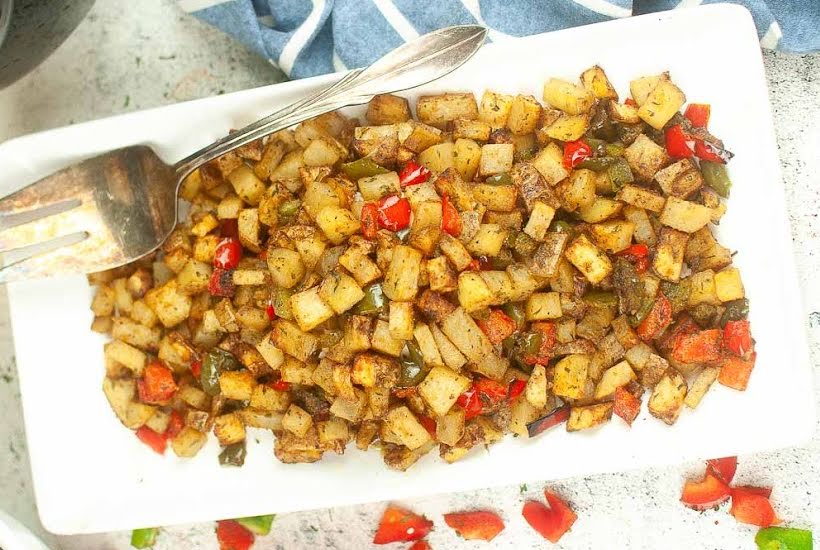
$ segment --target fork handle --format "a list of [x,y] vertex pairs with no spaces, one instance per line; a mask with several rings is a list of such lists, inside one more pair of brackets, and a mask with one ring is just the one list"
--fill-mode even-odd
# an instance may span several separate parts
[[334,84],[300,100],[286,106],[268,116],[248,125],[209,145],[177,163],[175,167],[179,181],[200,166],[237,148],[280,130],[290,127],[303,121],[354,103],[357,99],[354,94],[346,94],[357,85],[357,78],[364,70],[356,69],[349,72]]

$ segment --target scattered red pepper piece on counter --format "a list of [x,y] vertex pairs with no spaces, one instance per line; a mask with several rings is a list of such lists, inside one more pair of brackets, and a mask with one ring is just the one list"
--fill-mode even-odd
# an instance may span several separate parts
[[408,550],[432,550],[432,548],[427,541],[423,540],[419,540],[414,543]]
[[689,104],[684,113],[684,117],[688,119],[692,124],[693,126],[701,128],[707,128],[710,117],[710,110],[711,112],[710,104]]
[[725,386],[732,388],[739,391],[745,391],[756,360],[756,353],[753,352],[748,359],[744,359],[732,356],[726,357],[723,362],[718,378],[718,382]]
[[140,400],[144,403],[155,404],[163,403],[170,399],[176,392],[178,387],[174,380],[171,370],[164,366],[159,360],[150,362],[144,369],[142,378],[138,380],[138,391]]
[[636,331],[639,337],[646,342],[652,340],[661,334],[661,332],[672,322],[672,311],[671,304],[662,292],[659,292],[650,312],[637,328]]
[[411,213],[411,209],[409,201],[405,198],[400,197],[396,194],[392,194],[384,197],[378,201],[378,222],[380,226],[394,232],[404,229],[410,225]]
[[146,426],[143,426],[136,430],[136,435],[140,441],[148,446],[157,453],[162,455],[165,452],[167,444],[167,439],[165,435],[158,433]]
[[780,523],[770,503],[768,496],[762,493],[759,488],[736,487],[731,489],[731,493],[732,503],[730,513],[739,522],[762,527],[767,527]]
[[731,490],[727,483],[711,470],[707,470],[706,474],[702,480],[698,481],[687,480],[684,486],[681,498],[681,502],[687,506],[697,510],[704,510],[725,502],[729,499]]
[[362,233],[365,238],[369,240],[375,239],[378,229],[378,206],[374,203],[367,203],[363,205],[360,216]]
[[406,542],[422,539],[432,530],[433,523],[425,517],[391,504],[386,509],[382,517],[377,531],[373,540],[373,544],[386,544],[403,541]]
[[220,550],[247,550],[253,545],[255,537],[252,532],[233,520],[217,521],[216,532]]
[[537,501],[527,501],[522,510],[522,514],[529,525],[543,537],[553,543],[557,543],[565,533],[569,530],[578,517],[565,502],[549,491],[545,491],[545,495],[550,508]]
[[727,457],[715,459],[711,459],[707,461],[707,467],[712,471],[726,483],[730,483],[734,477],[737,467],[737,457],[733,456],[734,457]]
[[563,165],[568,170],[573,168],[592,155],[592,150],[588,144],[581,140],[578,140],[565,143],[563,155]]
[[421,184],[429,180],[431,174],[430,170],[413,160],[409,160],[404,166],[399,174],[400,184],[401,188]]
[[478,325],[493,345],[499,345],[505,339],[514,333],[517,328],[516,322],[502,311],[498,309],[491,309],[486,320],[475,320]]
[[505,527],[503,520],[495,513],[490,511],[472,511],[468,512],[457,512],[444,515],[445,523],[456,531],[460,536],[466,540],[477,540],[490,541],[494,539]]
[[727,322],[723,330],[723,344],[725,349],[737,356],[741,357],[745,356],[748,351],[752,349],[753,344],[751,334],[749,321],[745,319],[735,321],[731,320]]
[[231,270],[236,268],[242,256],[242,247],[238,239],[230,238],[224,238],[217,246],[215,250],[213,263],[214,267],[227,270]]
[[444,194],[442,197],[442,230],[454,237],[458,237],[462,231],[462,221],[458,212],[450,200],[448,195]]

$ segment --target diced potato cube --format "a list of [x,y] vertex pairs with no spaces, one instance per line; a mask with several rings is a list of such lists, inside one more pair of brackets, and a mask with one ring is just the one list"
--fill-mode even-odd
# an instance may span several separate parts
[[492,257],[497,256],[503,245],[507,235],[507,230],[496,224],[481,224],[476,233],[466,245],[467,250],[475,256],[485,256]]
[[116,340],[114,340],[105,345],[105,357],[109,360],[114,361],[121,364],[133,372],[136,376],[140,376],[147,361],[147,357],[145,353],[134,347],[126,343]]
[[553,186],[564,179],[569,176],[569,173],[563,165],[563,154],[560,148],[554,143],[550,143],[537,154],[535,158],[530,161],[531,165],[536,168],[548,185]]
[[350,210],[338,207],[326,207],[320,211],[316,219],[316,223],[330,241],[335,244],[341,244],[348,238],[360,230],[360,223],[354,216]]
[[458,271],[464,270],[472,261],[472,257],[469,252],[459,240],[445,233],[441,237],[439,245],[443,253]]
[[467,361],[465,357],[441,330],[435,324],[431,324],[430,329],[443,361],[447,367],[457,371],[461,369]]
[[745,297],[745,290],[741,279],[739,270],[735,268],[727,268],[717,273],[714,279],[717,298],[722,302],[726,302],[741,299]]
[[552,78],[544,85],[543,94],[543,99],[551,106],[572,115],[577,115],[589,111],[594,101],[594,96],[587,90],[579,86],[563,80]]
[[481,154],[481,146],[472,140],[466,139],[456,139],[453,150],[454,155],[453,160],[453,166],[464,181],[472,181],[477,173],[480,164]]
[[541,130],[547,137],[563,141],[574,141],[580,139],[588,129],[590,119],[588,114],[568,115],[563,113],[550,124]]
[[538,418],[539,414],[539,410],[532,406],[525,396],[520,396],[512,402],[509,427],[510,432],[524,438],[528,438],[529,436],[527,425]]
[[254,376],[250,371],[226,371],[220,374],[219,381],[220,391],[224,397],[241,401],[246,401],[250,400],[256,386],[256,381]]
[[583,208],[588,207],[595,202],[596,194],[595,173],[590,170],[584,169],[579,169],[573,171],[569,179],[561,187],[562,203],[566,210],[573,211],[579,208]]
[[663,197],[636,185],[627,184],[617,193],[617,199],[638,208],[660,213],[663,209],[666,201]]
[[642,120],[654,128],[658,130],[662,129],[665,125],[679,110],[682,105],[686,102],[686,98],[682,91],[669,80],[661,80],[653,90],[648,95],[645,102],[641,104],[638,113]]
[[389,331],[392,337],[399,340],[409,340],[413,338],[414,319],[413,302],[400,302],[394,301],[390,303],[389,316]]
[[241,286],[259,286],[271,283],[271,276],[268,270],[256,269],[235,269],[232,277],[234,285]]
[[382,320],[377,320],[371,339],[371,347],[375,350],[398,358],[405,344],[404,340],[396,339],[390,334],[389,323]]
[[475,322],[466,312],[463,308],[458,308],[444,318],[441,324],[442,331],[450,340],[470,361],[469,368],[492,379],[501,380],[508,366],[508,362],[496,355],[492,344]]
[[430,439],[430,435],[409,409],[405,406],[401,406],[393,409],[388,413],[384,421],[386,426],[399,441],[410,450],[414,450],[427,443]]
[[656,75],[652,75],[638,78],[630,82],[630,93],[635,102],[638,106],[642,106],[646,101],[651,92],[653,91],[662,80],[669,80],[668,72]]
[[711,270],[706,270],[692,274],[688,279],[690,292],[689,291],[688,307],[693,307],[703,303],[715,305],[719,305],[720,301],[716,292],[715,277],[715,273]]
[[407,99],[402,97],[390,94],[380,94],[373,97],[368,104],[366,117],[369,124],[376,125],[392,124],[406,121],[411,118],[410,108]]
[[309,413],[297,405],[291,404],[287,411],[282,419],[282,425],[283,429],[288,431],[299,437],[304,437],[313,425],[312,419]]
[[214,433],[222,446],[226,446],[245,440],[245,427],[238,415],[234,413],[228,413],[214,418]]
[[592,204],[582,207],[578,211],[578,216],[584,221],[588,223],[598,223],[614,216],[620,212],[623,206],[621,202],[602,197],[596,197]]
[[658,240],[653,226],[645,210],[627,204],[623,209],[624,218],[633,223],[635,228],[633,236],[636,242],[644,244],[648,246],[654,246]]
[[514,148],[513,144],[487,144],[482,147],[479,169],[479,173],[483,176],[493,175],[508,172],[511,170],[513,162]]
[[150,290],[145,296],[145,302],[154,312],[165,327],[170,328],[180,323],[188,318],[192,302],[190,297],[180,292],[177,285],[177,282],[172,280],[160,287]]
[[195,456],[207,441],[207,436],[203,433],[193,428],[185,426],[182,430],[171,442],[172,449],[177,456],[183,458],[189,458]]
[[463,138],[478,141],[488,141],[492,127],[488,123],[478,120],[458,119],[454,121],[453,137],[457,139]]
[[658,245],[653,263],[653,268],[656,274],[662,278],[671,282],[676,282],[680,279],[680,275],[683,263],[685,250],[690,235],[664,226],[661,231]]
[[664,148],[657,144],[645,135],[641,133],[634,142],[625,150],[624,155],[634,175],[641,181],[651,181],[659,170],[667,163],[669,158]]
[[254,409],[242,409],[237,412],[245,426],[269,430],[278,433],[283,430],[282,423],[283,413],[272,411],[262,411]]
[[319,286],[318,295],[323,300],[338,314],[344,313],[351,308],[364,297],[364,293],[354,279],[346,274],[335,271],[329,274]]
[[368,405],[366,393],[358,389],[354,389],[355,398],[351,400],[340,396],[336,397],[330,408],[331,414],[342,419],[352,422],[359,422],[365,414]]
[[659,219],[662,224],[687,233],[694,233],[707,225],[711,220],[711,210],[707,207],[696,203],[683,200],[671,195],[667,200]]
[[250,167],[242,163],[227,176],[237,195],[245,202],[252,205],[257,205],[265,192],[265,185],[256,175]]
[[451,410],[445,415],[437,419],[436,426],[436,440],[446,445],[455,446],[462,437],[464,433],[465,419],[465,415],[464,410],[460,408],[456,408]]
[[584,88],[596,98],[601,99],[605,99],[609,98],[617,100],[618,95],[601,67],[596,65],[584,71],[581,75],[581,80]]
[[547,403],[547,379],[545,367],[542,365],[535,365],[526,384],[524,395],[527,401],[536,409],[543,409]]
[[497,93],[486,89],[483,95],[479,109],[479,119],[489,124],[494,128],[498,128],[506,126],[514,100],[514,96]]
[[525,234],[538,241],[543,241],[554,216],[556,211],[554,208],[542,201],[536,201],[526,225],[523,230]]
[[557,363],[555,367],[552,392],[557,396],[572,399],[578,399],[584,397],[585,393],[585,386],[590,358],[588,355],[581,354],[567,355]]
[[200,262],[192,259],[188,261],[178,275],[177,280],[179,292],[191,296],[203,292],[207,290],[212,270],[211,266],[203,262]]
[[687,384],[685,379],[674,368],[669,368],[654,388],[648,402],[649,413],[662,420],[666,423],[671,425],[675,423],[683,406],[687,391]]
[[334,316],[334,310],[320,297],[319,287],[313,287],[313,288],[294,294],[290,299],[291,308],[295,319],[302,331],[309,331]]
[[457,289],[457,279],[454,271],[447,261],[446,257],[442,256],[438,256],[427,261],[427,268],[430,290],[438,292],[448,292]]
[[529,134],[535,131],[541,114],[542,108],[536,99],[532,96],[517,95],[513,101],[509,113],[507,121],[507,128],[515,135],[520,135]]
[[427,325],[423,323],[418,323],[414,329],[413,334],[420,351],[425,364],[432,367],[439,366],[445,366],[432,333]]
[[393,256],[383,283],[383,292],[389,299],[397,301],[410,301],[414,299],[418,291],[418,281],[421,268],[422,254],[413,247],[398,245],[393,249]]
[[446,142],[429,147],[418,154],[418,162],[429,169],[434,172],[440,173],[455,166],[454,151],[454,143]]
[[458,280],[458,294],[459,302],[464,309],[469,312],[480,310],[492,304],[493,300],[493,296],[488,286],[478,273],[470,271],[465,271],[460,274]]
[[516,187],[511,185],[507,185],[499,186],[487,184],[478,184],[473,189],[473,194],[476,200],[485,206],[489,210],[497,212],[510,212],[515,208],[518,193]]
[[255,386],[250,399],[250,408],[257,409],[263,411],[282,412],[286,411],[290,404],[290,395],[288,392],[278,391],[265,384],[260,384]]
[[699,169],[688,159],[683,159],[658,171],[655,175],[655,179],[666,194],[684,199],[702,187],[703,183],[703,179]]
[[448,122],[461,118],[471,120],[478,118],[478,108],[475,98],[472,93],[447,93],[438,95],[420,97],[415,108],[420,122],[441,128]]
[[130,313],[133,303],[133,295],[128,291],[125,278],[115,279],[111,284],[114,292],[115,307],[118,312],[127,314]]
[[313,374],[316,368],[316,364],[303,363],[291,357],[287,357],[280,368],[281,380],[293,384],[314,385]]
[[314,140],[307,146],[303,152],[303,160],[306,166],[331,166],[340,160],[341,156],[340,147],[332,139],[326,138],[319,138]]
[[569,417],[567,421],[567,431],[571,432],[592,428],[610,420],[612,415],[614,405],[610,402],[571,408]]
[[632,222],[617,220],[590,225],[590,234],[597,245],[608,252],[615,253],[619,252],[627,248],[631,245],[635,227]]
[[277,319],[273,324],[273,328],[270,338],[273,345],[282,351],[302,361],[307,361],[310,356],[318,349],[319,342],[317,337],[311,334],[301,331],[295,323],[282,319]]
[[161,332],[159,328],[150,328],[123,317],[114,317],[112,323],[111,336],[115,339],[144,350],[156,352],[159,346]]
[[693,409],[697,407],[704,396],[717,378],[720,372],[720,368],[716,367],[706,367],[698,373],[684,400],[684,404],[688,407]]
[[610,274],[613,268],[612,264],[605,252],[596,247],[586,236],[581,235],[572,242],[567,248],[565,255],[570,262],[593,284],[597,284]]
[[332,418],[317,423],[317,430],[320,442],[326,445],[332,445],[334,449],[338,454],[342,454],[345,446],[350,439],[350,430],[348,422],[344,419],[340,418]]
[[437,416],[443,416],[447,414],[455,403],[459,396],[471,386],[471,379],[443,366],[435,366],[418,386],[418,393]]
[[115,298],[115,292],[109,285],[100,285],[97,290],[91,305],[91,309],[96,316],[109,316],[114,312]]
[[558,319],[563,315],[562,310],[560,296],[558,292],[549,292],[545,293],[535,293],[529,296],[526,303],[525,310],[527,320],[531,321],[535,321],[553,319]]
[[401,191],[399,176],[396,172],[390,172],[383,174],[379,174],[372,176],[359,179],[357,183],[359,189],[362,196],[365,201],[372,201],[380,199],[384,196]]
[[636,376],[630,365],[627,361],[621,361],[605,371],[595,390],[594,399],[599,400],[607,399],[612,396],[617,388],[625,385],[631,381],[636,380]]
[[638,108],[632,105],[618,103],[617,100],[610,100],[607,104],[607,112],[612,120],[628,124],[638,124],[641,120],[638,114]]

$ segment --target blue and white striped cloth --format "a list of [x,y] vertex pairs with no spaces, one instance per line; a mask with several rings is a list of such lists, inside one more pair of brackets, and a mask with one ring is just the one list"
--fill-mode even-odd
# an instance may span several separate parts
[[[717,2],[717,0],[178,0],[182,8],[234,37],[278,66],[291,78],[301,78],[366,65],[406,41],[432,30],[455,24],[479,23],[488,27],[491,41],[508,36],[523,36],[638,14]],[[752,13],[763,47],[799,52],[820,50],[820,0],[730,0],[748,8]]]

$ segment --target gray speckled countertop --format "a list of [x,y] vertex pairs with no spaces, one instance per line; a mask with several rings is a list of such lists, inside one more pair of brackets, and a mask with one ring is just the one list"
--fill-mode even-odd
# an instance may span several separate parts
[[[172,0],[99,0],[86,21],[54,55],[31,75],[0,93],[0,140],[36,131],[125,112],[282,81],[283,76],[263,60],[252,55],[230,39],[180,12]],[[573,479],[551,484],[573,504],[580,518],[558,548],[711,549],[752,549],[755,529],[738,524],[724,511],[695,513],[677,503],[684,478],[702,471],[702,465],[693,463],[681,466]],[[820,55],[764,54],[804,301],[815,372],[820,364],[820,287],[815,280],[820,268],[820,220]],[[76,537],[54,537],[43,530],[38,521],[32,492],[4,289],[0,288],[0,419],[0,506],[42,536],[52,547],[70,550],[129,549],[128,532]],[[777,512],[789,525],[820,528],[820,438],[816,435],[806,447],[739,457],[738,481],[774,486],[773,499]],[[501,512],[508,528],[492,543],[493,548],[546,548],[552,545],[536,537],[520,518],[520,508],[525,496],[540,497],[543,486],[532,484],[421,499],[404,503],[434,520],[438,527],[428,539],[436,550],[477,548],[483,545],[461,541],[442,523],[441,513],[466,508],[491,507]],[[296,550],[304,548],[366,549],[384,504],[371,505],[289,514],[278,517],[270,536],[259,538],[254,548]],[[216,549],[213,524],[170,527],[158,538],[157,550]]]

